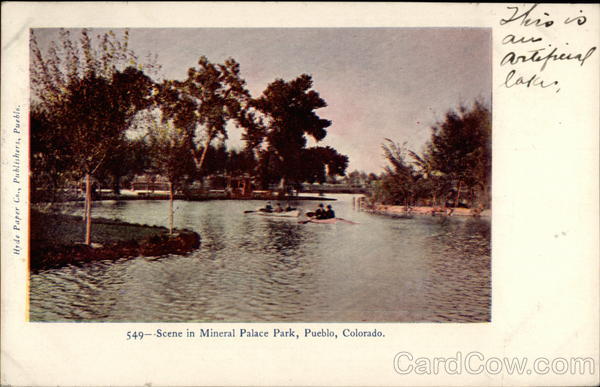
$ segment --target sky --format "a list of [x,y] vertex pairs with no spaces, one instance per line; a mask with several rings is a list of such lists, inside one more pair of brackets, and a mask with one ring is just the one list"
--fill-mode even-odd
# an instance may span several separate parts
[[[332,121],[326,137],[318,145],[330,145],[350,159],[347,172],[355,170],[379,173],[386,164],[381,147],[387,137],[398,143],[407,143],[407,148],[420,152],[431,133],[430,127],[443,117],[446,112],[462,103],[470,103],[478,98],[491,103],[492,78],[491,29],[475,28],[271,28],[149,29],[130,29],[130,46],[140,58],[155,53],[166,79],[185,79],[188,68],[197,66],[198,58],[203,55],[213,62],[222,62],[231,56],[241,65],[241,74],[253,96],[258,97],[270,82],[278,78],[290,80],[304,73],[312,75],[313,87],[327,103],[327,107],[316,110],[319,116]],[[58,40],[58,30],[54,29],[36,30],[36,36],[43,50],[51,40]],[[228,146],[241,147],[240,130],[233,128],[229,132]],[[91,30],[91,37],[106,30]],[[114,29],[118,36],[122,31]]]

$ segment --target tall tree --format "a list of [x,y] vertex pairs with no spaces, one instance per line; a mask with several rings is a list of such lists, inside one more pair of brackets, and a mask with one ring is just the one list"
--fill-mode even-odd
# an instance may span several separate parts
[[301,153],[302,166],[296,171],[295,175],[297,182],[322,183],[326,181],[328,177],[332,178],[336,176],[343,176],[348,165],[348,157],[340,154],[333,148],[329,146],[323,147],[317,146],[304,149]]
[[171,121],[174,126],[179,129],[184,141],[196,164],[197,169],[201,170],[203,166],[212,142],[218,138],[224,141],[227,137],[227,123],[232,122],[239,127],[249,126],[254,123],[253,116],[246,111],[250,95],[240,74],[240,66],[233,58],[228,59],[222,64],[214,64],[202,55],[198,62],[198,67],[189,68],[187,80],[181,81],[165,81],[162,85],[157,98],[163,112],[164,122]]
[[260,160],[263,179],[268,181],[279,180],[281,186],[284,190],[288,182],[296,183],[307,177],[304,169],[309,167],[304,161],[310,158],[312,167],[308,174],[314,176],[309,178],[318,180],[320,175],[317,164],[326,165],[325,156],[335,156],[330,169],[334,173],[343,174],[346,166],[343,158],[331,148],[314,149],[307,152],[307,135],[319,142],[327,135],[326,128],[331,125],[331,121],[320,118],[315,111],[328,105],[312,87],[313,83],[311,76],[304,74],[288,82],[280,78],[269,84],[260,97],[254,100],[251,105],[263,114],[265,147],[261,151]]
[[[222,64],[213,63],[203,56],[198,60],[198,67],[188,69],[188,77],[184,81],[166,80],[161,85],[155,99],[156,105],[159,109],[162,123],[150,129],[152,146],[161,153],[155,157],[158,170],[168,178],[170,183],[171,198],[170,223],[172,228],[172,189],[184,180],[224,171],[228,156],[223,143],[228,138],[227,127],[230,122],[239,127],[254,129],[256,123],[253,113],[247,110],[250,95],[241,76],[239,64],[231,57]],[[215,148],[212,144],[216,140],[220,140],[221,146]]]
[[[99,48],[95,49],[87,29],[82,29],[79,44],[71,40],[69,31],[61,30],[61,44],[51,43],[45,57],[37,43],[34,31],[31,36],[31,73],[32,103],[37,111],[44,113],[48,123],[55,130],[56,140],[62,144],[61,151],[72,163],[72,168],[76,173],[85,178],[85,244],[91,244],[91,181],[93,175],[122,139],[125,131],[138,111],[150,105],[152,90],[152,81],[138,68],[129,65],[137,65],[136,57],[128,48],[128,33],[120,40],[111,32],[98,36]],[[32,137],[38,135],[32,132]]]
[[446,175],[451,180],[456,192],[454,203],[455,207],[459,202],[462,188],[477,189],[480,193],[482,205],[489,205],[489,194],[491,183],[491,112],[487,106],[480,101],[475,101],[471,107],[461,106],[457,109],[448,111],[443,120],[432,127],[432,134],[430,142],[427,147],[426,152],[435,169]]

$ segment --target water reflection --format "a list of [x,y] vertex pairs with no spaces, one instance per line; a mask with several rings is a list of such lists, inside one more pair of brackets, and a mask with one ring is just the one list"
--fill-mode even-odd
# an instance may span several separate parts
[[491,269],[490,223],[484,220],[469,218],[461,222],[452,222],[447,220],[439,224],[440,230],[429,238],[430,262],[429,278],[425,282],[425,291],[430,302],[426,304],[427,310],[432,313],[441,321],[489,321],[491,317],[491,280],[490,273]]
[[[45,271],[31,277],[31,319],[41,321],[375,321],[470,321],[489,321],[491,300],[490,259],[490,223],[487,219],[423,217],[408,219],[392,219],[353,211],[351,196],[342,196],[334,205],[337,215],[361,224],[298,224],[297,219],[271,218],[243,213],[264,203],[250,201],[176,202],[175,227],[195,229],[203,236],[200,250],[184,256],[144,257]],[[140,223],[166,225],[168,203],[159,201],[97,203],[94,214]],[[318,202],[300,202],[293,205],[312,210]]]
[[297,250],[303,242],[302,225],[286,219],[280,219],[265,218],[265,236],[264,245],[267,252],[271,251],[286,256],[296,255]]

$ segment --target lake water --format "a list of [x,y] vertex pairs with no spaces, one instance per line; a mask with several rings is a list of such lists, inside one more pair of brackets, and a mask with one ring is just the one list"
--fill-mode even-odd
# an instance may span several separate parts
[[[240,321],[253,322],[283,321],[340,322],[378,321],[417,322],[482,322],[491,320],[491,271],[490,221],[486,219],[417,216],[412,219],[396,219],[355,211],[352,204],[353,195],[331,195],[339,200],[331,203],[338,216],[359,224],[299,224],[297,218],[270,218],[244,212],[265,204],[257,201],[237,201],[175,202],[175,227],[193,229],[202,235],[201,249],[184,256],[142,257],[48,270],[31,276],[30,317],[32,321],[121,321],[144,322]],[[129,222],[166,226],[168,221],[168,201],[95,202],[93,212],[94,216],[115,218]],[[316,208],[318,201],[302,201],[291,204],[310,210]],[[72,213],[82,213],[82,203]]]

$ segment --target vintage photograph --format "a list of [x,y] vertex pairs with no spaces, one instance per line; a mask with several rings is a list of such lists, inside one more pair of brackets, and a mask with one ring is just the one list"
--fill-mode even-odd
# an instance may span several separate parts
[[29,30],[30,123],[29,140],[29,320],[33,322],[321,322],[484,323],[492,321],[491,244],[492,209],[492,28],[452,28],[34,28]]

